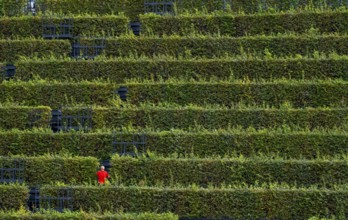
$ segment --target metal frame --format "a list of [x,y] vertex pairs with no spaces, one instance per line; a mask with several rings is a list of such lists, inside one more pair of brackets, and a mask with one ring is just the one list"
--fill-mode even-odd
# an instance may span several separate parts
[[116,91],[115,89],[114,95],[119,96],[122,101],[127,101],[128,88],[124,86],[120,86]]
[[72,18],[60,17],[62,18],[57,17],[57,19],[62,20],[58,23],[54,21],[54,17],[50,16],[51,17],[45,16],[42,19],[42,35],[44,39],[72,39],[73,37],[73,32],[74,22],[73,18]]
[[65,115],[64,112],[64,108],[60,107],[60,108],[56,110],[52,110],[52,114],[51,127],[54,132],[73,130],[80,131],[80,130],[87,131],[92,129],[92,121],[93,109],[90,107],[79,108],[78,110],[79,110],[76,115]]
[[5,66],[0,66],[0,71],[2,78],[2,80],[6,80],[13,79],[15,75],[16,71],[16,67],[14,65],[10,64],[6,64]]
[[[105,48],[106,42],[105,38],[86,38],[76,37],[75,39],[74,37],[74,42],[72,45],[72,52],[71,56],[78,59],[93,59],[97,56],[101,54]],[[88,45],[85,40],[85,42],[84,43],[84,39],[89,41]]]
[[25,161],[20,159],[13,159],[13,161],[9,161],[8,164],[3,162],[2,163],[0,167],[0,183],[14,183],[18,182],[19,183],[23,183],[24,181],[24,175]]
[[[115,154],[119,154],[121,156],[127,156],[125,155],[134,156],[138,156],[146,153],[146,137],[144,133],[141,133],[133,134],[132,139],[131,141],[122,140],[122,139],[118,137],[118,134],[124,134],[124,133],[113,131],[112,136],[112,146]],[[137,152],[134,151],[136,150]]]
[[42,195],[41,190],[38,188],[32,188],[30,192],[30,196],[28,204],[29,208],[29,209],[34,210],[43,210],[41,209],[50,210],[55,210],[59,212],[63,212],[64,210],[68,210],[73,211],[73,192],[71,187],[63,187],[65,188],[60,188],[56,190],[57,195],[51,196],[53,195]]
[[144,0],[144,7],[145,13],[154,13],[159,15],[170,14],[174,14],[174,0]]

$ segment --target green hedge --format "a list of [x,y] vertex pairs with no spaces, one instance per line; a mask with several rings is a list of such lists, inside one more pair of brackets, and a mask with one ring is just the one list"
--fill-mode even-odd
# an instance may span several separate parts
[[[322,109],[318,108],[312,109],[262,109],[258,108],[236,109],[217,108],[209,109],[196,107],[177,108],[173,107],[163,108],[156,108],[151,107],[147,108],[134,108],[122,110],[115,108],[93,108],[93,129],[112,128],[116,128],[120,126],[126,127],[130,124],[135,127],[145,128],[148,127],[162,130],[179,129],[188,129],[197,126],[207,129],[221,129],[240,126],[244,128],[252,127],[257,129],[287,126],[297,127],[312,129],[320,127],[327,128],[344,127],[348,125],[348,109]],[[76,111],[81,109],[68,109],[64,114],[69,115],[76,115]]]
[[142,34],[152,33],[160,35],[169,35],[173,34],[188,35],[193,32],[205,34],[214,34],[219,33],[223,35],[235,36],[256,35],[264,34],[268,35],[276,33],[285,33],[291,31],[299,33],[304,33],[313,28],[320,33],[347,33],[347,24],[348,11],[322,11],[320,12],[308,11],[292,13],[263,14],[247,15],[217,14],[206,15],[202,14],[171,16],[164,16],[149,14],[139,16],[142,24]]
[[21,208],[26,206],[26,203],[29,197],[29,190],[26,186],[17,184],[5,185],[1,184],[0,187],[0,210],[17,210]]
[[128,157],[123,157],[115,156],[111,161],[112,165],[111,174],[116,177],[120,183],[130,185],[143,183],[149,186],[154,186],[161,183],[167,186],[176,184],[185,185],[196,184],[200,186],[206,187],[210,185],[217,186],[244,183],[249,184],[278,182],[301,186],[317,185],[331,187],[339,183],[348,183],[348,162],[345,160],[325,160],[321,159],[309,160],[291,160],[260,158],[252,158],[248,159],[244,158],[206,159],[186,158],[186,159],[154,157],[150,158],[139,157],[139,159]]
[[97,78],[108,79],[114,82],[123,83],[126,79],[135,78],[149,79],[185,78],[196,78],[208,80],[213,77],[221,79],[227,79],[232,76],[236,79],[244,79],[246,78],[256,80],[266,79],[268,80],[281,78],[296,79],[320,79],[337,78],[348,79],[348,59],[345,57],[331,58],[307,59],[309,58],[287,59],[277,58],[270,60],[259,60],[255,59],[239,60],[231,58],[207,59],[189,59],[185,60],[167,59],[119,59],[97,60],[93,62],[84,60],[50,60],[48,59],[43,61],[33,60],[18,61],[15,63],[16,69],[16,79],[27,80],[38,76],[43,79],[62,80],[73,80],[77,81],[86,80],[92,80]]
[[125,84],[128,88],[128,99],[130,103],[136,104],[144,102],[158,103],[163,102],[176,103],[180,105],[185,105],[192,104],[201,105],[206,103],[232,106],[236,103],[242,102],[248,104],[266,105],[279,107],[285,102],[291,103],[295,108],[300,107],[338,106],[346,106],[346,97],[348,97],[348,83],[345,81],[324,81],[320,82],[314,81],[288,81],[283,81],[263,82],[259,83],[249,82],[240,83],[222,82],[218,83],[210,82],[177,82],[173,83],[169,82],[163,83],[143,83]]
[[13,128],[22,129],[26,129],[36,127],[48,127],[51,117],[51,109],[48,107],[28,107],[16,106],[14,107],[0,107],[0,129],[9,129]]
[[[287,158],[306,158],[311,159],[320,156],[334,156],[340,154],[348,154],[347,144],[348,140],[348,135],[341,132],[302,132],[270,130],[250,131],[187,132],[179,131],[145,132],[146,142],[146,148],[153,152],[167,156],[176,153],[181,156],[192,153],[200,157],[219,155],[221,156],[235,154],[233,153],[242,154],[248,157],[260,153],[260,154],[269,155],[275,154]],[[0,155],[22,154],[27,155],[41,155],[50,152],[50,153],[67,152],[73,155],[86,156],[93,156],[102,159],[110,158],[114,151],[112,144],[113,138],[111,132],[107,133],[81,133],[77,132],[67,133],[53,133],[50,131],[0,131]],[[124,132],[114,134],[117,139],[123,141],[131,141],[137,132]]]
[[57,56],[69,55],[71,52],[71,45],[69,41],[63,40],[53,40],[33,39],[11,40],[0,40],[0,63],[5,61],[9,62],[13,62],[19,58],[19,56],[28,56],[26,57],[36,56],[40,57],[44,56],[48,56],[53,54]]
[[[75,36],[83,35],[85,33],[92,33],[95,35],[99,33],[118,35],[122,34],[127,33],[128,25],[129,21],[127,17],[121,16],[108,15],[104,16],[94,16],[82,16],[70,17],[73,21],[73,25],[74,25],[72,33]],[[42,37],[43,33],[43,29],[42,27],[43,21],[50,22],[49,17],[45,18],[41,16],[33,16],[31,17],[25,16],[21,17],[17,17],[13,18],[5,17],[0,19],[0,37],[8,39],[8,38],[25,37],[34,37],[38,38]],[[53,19],[53,22],[58,24],[62,22],[63,18],[58,17]]]
[[[0,164],[4,167],[12,167],[15,160],[20,160],[25,164],[24,170],[22,174],[20,174],[24,181],[27,185],[34,186],[48,184],[55,182],[68,183],[66,184],[81,183],[79,184],[93,182],[96,180],[96,173],[99,163],[97,159],[92,157],[70,157],[50,156],[46,156],[28,157],[21,156],[5,157],[0,157]],[[33,154],[38,154],[33,148]],[[51,147],[47,145],[48,149]]]
[[[250,189],[245,187],[233,189],[200,189],[196,187],[188,188],[154,188],[132,187],[99,187],[77,186],[73,188],[74,205],[75,209],[96,210],[123,210],[127,212],[173,212],[181,217],[202,218],[221,218],[225,217],[239,219],[248,217],[255,219],[261,218],[272,219],[305,219],[314,216],[324,216],[338,214],[342,212],[347,215],[348,205],[348,195],[347,190],[341,189],[334,190],[320,189],[291,189],[279,187]],[[53,195],[59,187],[44,189],[42,195]]]
[[[195,105],[214,104],[233,106],[241,102],[247,105],[272,106],[278,107],[288,101],[294,108],[302,107],[341,106],[346,106],[346,97],[348,97],[348,82],[339,80],[335,81],[303,81],[281,80],[283,81],[265,82],[256,83],[254,82],[186,82],[182,81],[161,83],[154,82],[144,83],[134,83],[122,84],[128,88],[128,102],[132,104],[138,104],[146,102],[156,103],[163,102],[175,103],[181,105],[197,104]],[[33,82],[10,82],[0,84],[0,102],[5,102],[9,100],[29,106],[35,106],[40,105],[49,106],[54,109],[62,105],[68,105],[72,103],[82,103],[86,105],[93,104],[103,106],[108,105],[109,101],[117,98],[113,93],[121,86],[113,83],[91,82],[67,83],[37,81]]]
[[108,101],[108,100],[113,98],[115,90],[120,87],[109,83],[84,82],[76,83],[63,83],[40,81],[36,81],[34,82],[9,82],[0,84],[0,102],[5,102],[9,100],[14,102],[24,104],[22,105],[35,106],[42,105],[49,106],[53,109],[55,109],[62,105],[68,105],[74,103],[82,103],[88,105],[94,104],[99,105],[105,105]]
[[107,39],[107,45],[104,53],[109,56],[117,56],[135,54],[150,56],[151,57],[155,54],[165,54],[175,56],[186,56],[193,57],[200,56],[212,58],[224,56],[227,54],[233,55],[238,54],[245,54],[245,52],[254,52],[258,54],[264,54],[266,49],[272,54],[278,56],[300,54],[305,55],[312,54],[316,51],[329,53],[335,51],[339,54],[345,54],[348,49],[348,35],[319,35],[317,33],[309,35],[299,35],[260,36],[240,37],[236,38],[230,37],[192,36],[181,37],[179,36],[155,37],[143,37],[137,38],[125,37],[111,38]]
[[94,220],[98,219],[105,220],[161,220],[178,220],[178,216],[169,213],[165,214],[146,213],[136,214],[130,214],[126,213],[118,214],[100,214],[81,212],[67,212],[63,213],[50,211],[31,213],[33,212],[25,212],[0,212],[1,218],[5,220],[18,220],[16,219],[25,220],[44,220],[48,219],[71,220],[79,220],[83,219],[88,220]]

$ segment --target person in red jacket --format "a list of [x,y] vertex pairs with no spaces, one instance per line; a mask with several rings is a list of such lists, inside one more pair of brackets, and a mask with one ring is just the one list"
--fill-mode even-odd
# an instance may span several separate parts
[[107,171],[105,171],[105,167],[103,166],[101,166],[101,169],[97,172],[98,182],[99,185],[105,184],[105,182],[106,178],[110,178],[110,177]]

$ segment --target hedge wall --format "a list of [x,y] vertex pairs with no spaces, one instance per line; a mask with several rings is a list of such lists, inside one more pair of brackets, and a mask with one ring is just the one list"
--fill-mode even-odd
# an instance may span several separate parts
[[[127,101],[132,104],[138,104],[146,102],[156,103],[163,102],[175,103],[181,105],[185,105],[194,104],[198,105],[211,104],[217,104],[229,106],[233,106],[238,103],[242,102],[247,105],[272,106],[278,107],[286,102],[291,103],[294,108],[302,107],[341,106],[346,106],[346,97],[348,97],[348,83],[345,81],[297,81],[284,81],[264,82],[259,83],[249,82],[185,82],[184,81],[161,83],[136,83],[122,84],[128,88]],[[116,99],[114,92],[121,86],[112,83],[90,82],[68,83],[34,81],[36,82],[10,82],[0,84],[0,102],[5,102],[9,100],[29,106],[45,105],[54,109],[62,105],[68,105],[72,103],[82,103],[86,105],[93,104],[103,106],[107,105],[111,99]]]
[[314,81],[272,81],[274,82],[248,83],[249,82],[241,83],[238,82],[234,83],[227,82],[215,83],[202,82],[196,83],[192,82],[164,83],[142,83],[126,84],[129,92],[127,96],[130,103],[136,104],[146,102],[156,103],[163,102],[175,103],[181,105],[195,104],[200,105],[207,103],[212,104],[217,104],[230,106],[236,103],[242,102],[246,104],[266,105],[278,107],[285,102],[290,102],[295,108],[302,107],[337,106],[345,106],[348,95],[348,83],[345,81],[324,81],[320,82]]
[[324,160],[320,159],[312,160],[292,160],[257,158],[246,159],[242,158],[210,159],[192,159],[188,158],[184,159],[172,158],[148,158],[140,157],[139,159],[128,157],[124,157],[114,156],[111,161],[112,165],[111,174],[116,177],[120,183],[130,185],[143,183],[149,186],[154,186],[161,183],[167,186],[174,186],[175,184],[186,185],[196,184],[200,186],[206,187],[210,185],[217,186],[244,183],[248,184],[278,182],[301,186],[317,185],[331,187],[339,183],[343,184],[348,182],[348,162],[345,160]]
[[290,13],[262,14],[246,15],[220,14],[213,14],[209,15],[201,14],[188,14],[176,16],[163,16],[151,14],[140,15],[140,20],[142,24],[142,34],[153,33],[159,35],[170,35],[175,34],[184,35],[190,35],[193,31],[204,34],[214,34],[219,33],[223,35],[235,36],[256,35],[264,34],[268,35],[276,33],[285,33],[291,31],[299,33],[304,33],[314,27],[318,33],[347,33],[347,24],[348,11],[322,11],[318,12],[312,11],[302,11],[304,12]]
[[46,81],[36,81],[34,82],[9,82],[0,84],[0,102],[6,102],[6,100],[10,100],[14,102],[24,104],[22,105],[35,106],[42,105],[49,106],[53,109],[55,109],[62,105],[68,105],[74,103],[82,103],[88,105],[105,105],[114,95],[114,91],[120,87],[113,84],[105,83],[88,82],[72,83],[44,82]]
[[48,127],[51,117],[51,109],[48,107],[27,107],[17,106],[15,107],[0,107],[0,129],[9,129],[13,128],[22,129],[26,129],[36,127]]
[[[190,11],[203,10],[208,11],[221,10],[227,7],[231,11],[238,12],[242,11],[248,13],[254,13],[260,11],[267,10],[270,8],[274,8],[278,10],[287,10],[291,8],[298,7],[303,8],[308,5],[315,7],[320,7],[325,6],[322,0],[314,0],[309,3],[305,0],[293,1],[295,0],[286,0],[280,2],[276,0],[269,0],[263,3],[258,0],[245,1],[241,0],[228,0],[226,1],[230,6],[225,5],[223,0],[186,0],[184,1],[177,1],[177,8],[179,13],[183,11]],[[122,0],[115,2],[111,0],[106,0],[97,4],[96,4],[94,0],[85,0],[81,1],[73,0],[37,0],[37,4],[44,3],[48,3],[48,10],[56,12],[61,12],[78,14],[82,13],[105,14],[124,12],[134,20],[137,20],[137,15],[144,12],[144,2],[141,0]],[[21,0],[17,3],[10,0],[4,0],[4,8],[5,14],[10,16],[23,14],[22,8],[25,4],[25,0]],[[333,0],[326,0],[326,7],[335,8],[345,4],[344,2]]]
[[23,213],[24,212],[0,212],[1,218],[5,220],[44,220],[48,219],[71,220],[82,220],[80,219],[89,220],[95,220],[99,219],[104,220],[159,220],[178,220],[178,216],[169,213],[163,214],[148,213],[132,214],[125,213],[119,214],[100,214],[81,212],[68,212],[62,213],[58,212],[46,211],[42,213],[36,212],[37,213],[27,212]]
[[[347,215],[348,205],[348,194],[346,190],[342,189],[335,190],[319,189],[292,189],[276,188],[266,189],[262,188],[258,189],[239,188],[233,189],[220,189],[178,188],[155,188],[129,187],[99,187],[77,186],[73,187],[74,207],[77,209],[81,208],[87,210],[97,210],[101,209],[108,210],[123,210],[127,212],[173,212],[181,217],[202,218],[230,218],[241,219],[246,217],[256,219],[260,218],[275,219],[304,219],[318,215],[323,216],[335,214],[342,212]],[[43,194],[54,194],[55,189],[49,188]]]
[[[235,153],[244,155],[248,157],[258,153],[266,155],[277,155],[287,158],[306,158],[311,159],[320,156],[334,156],[340,154],[347,154],[348,135],[344,133],[331,131],[330,133],[322,132],[303,132],[268,130],[262,130],[258,131],[248,131],[187,132],[179,131],[145,132],[146,142],[146,148],[153,152],[167,156],[176,153],[181,156],[192,153],[199,157],[203,157],[215,155],[223,156]],[[67,152],[73,155],[86,156],[93,156],[98,158],[107,159],[115,152],[112,145],[113,137],[111,133],[81,133],[77,132],[67,133],[57,133],[37,131],[0,131],[0,155],[22,154],[27,155],[41,155],[48,152],[52,153]],[[133,139],[136,132],[115,133],[115,136],[118,140],[129,141]]]
[[[97,159],[92,157],[70,157],[50,156],[44,155],[46,156],[28,157],[21,157],[17,156],[9,157],[0,157],[0,163],[3,167],[7,167],[12,168],[14,160],[21,160],[25,165],[23,174],[21,174],[24,181],[27,185],[34,186],[48,184],[55,182],[68,183],[66,184],[81,183],[79,184],[93,182],[96,180],[96,173],[99,163]],[[33,154],[39,154],[33,149]],[[47,150],[49,150],[50,146],[47,146]]]
[[0,63],[5,61],[9,62],[13,62],[19,58],[19,56],[28,56],[26,57],[36,56],[40,57],[44,56],[48,56],[53,54],[57,56],[69,55],[71,52],[71,45],[69,41],[63,40],[49,40],[33,39],[11,40],[0,40]]
[[[254,108],[244,109],[233,109],[219,108],[212,109],[188,107],[184,108],[134,108],[126,110],[111,108],[97,108],[93,109],[93,129],[112,128],[116,128],[120,126],[126,127],[131,124],[133,127],[152,128],[161,130],[180,129],[188,129],[197,126],[207,129],[224,129],[224,128],[240,126],[244,128],[252,127],[258,129],[274,127],[281,127],[285,125],[290,126],[312,129],[320,127],[327,128],[344,127],[348,125],[348,109],[285,109],[281,110],[277,109],[258,109]],[[70,109],[62,113],[68,115],[75,115],[79,109]]]
[[0,209],[3,210],[17,210],[21,208],[22,207],[26,206],[27,199],[29,198],[29,190],[26,186],[17,184],[5,185],[1,184],[0,187]]
[[117,56],[134,54],[150,56],[151,57],[156,54],[164,54],[171,55],[176,57],[181,56],[187,56],[192,57],[201,56],[211,58],[226,56],[226,54],[234,55],[237,54],[245,54],[245,52],[253,52],[259,54],[264,54],[266,49],[272,54],[278,56],[300,54],[305,55],[312,54],[316,51],[329,53],[335,51],[339,54],[345,54],[348,49],[348,35],[319,35],[315,33],[311,35],[299,35],[260,36],[240,37],[236,38],[230,37],[193,36],[180,37],[180,36],[154,37],[142,37],[138,38],[122,37],[107,39],[107,46],[104,53],[109,56]]
[[281,78],[296,79],[317,79],[340,78],[348,80],[348,59],[343,57],[336,58],[331,58],[309,59],[305,58],[293,59],[285,59],[259,60],[255,59],[241,60],[237,60],[232,58],[208,59],[189,59],[185,60],[167,59],[112,59],[99,61],[73,60],[49,60],[41,61],[33,60],[19,61],[15,63],[16,69],[16,79],[27,80],[38,76],[43,79],[62,80],[73,80],[77,81],[86,80],[92,80],[98,78],[105,79],[109,79],[114,82],[122,83],[127,79],[134,78],[151,79],[184,78],[189,78],[209,80],[211,78],[227,79],[232,76],[236,79],[268,80]]
[[[73,19],[73,32],[74,36],[82,35],[85,33],[93,33],[94,35],[103,34],[101,33],[108,34],[119,35],[127,32],[129,20],[123,16],[113,16],[115,15],[98,16],[92,15],[94,16],[85,16],[67,17]],[[41,38],[43,33],[42,25],[43,21],[50,22],[49,17],[45,18],[41,16],[35,16],[27,17],[29,16],[17,17],[14,18],[4,17],[0,19],[0,38],[6,38],[27,37],[32,37]],[[53,22],[58,24],[62,22],[63,18],[58,17],[53,19]]]

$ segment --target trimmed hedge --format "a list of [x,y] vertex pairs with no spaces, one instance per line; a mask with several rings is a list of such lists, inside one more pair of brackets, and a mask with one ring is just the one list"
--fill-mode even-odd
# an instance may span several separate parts
[[29,190],[26,186],[17,184],[5,185],[1,184],[0,187],[0,210],[18,210],[22,207],[26,206],[26,203],[29,197]]
[[8,100],[25,105],[32,106],[44,105],[49,106],[53,109],[55,109],[62,105],[68,105],[72,103],[82,103],[86,105],[105,105],[108,101],[114,97],[114,91],[120,87],[110,83],[83,82],[77,83],[63,83],[39,81],[34,82],[9,82],[0,84],[0,102],[5,102]]
[[[93,129],[104,128],[116,128],[122,126],[126,127],[131,124],[134,127],[147,128],[153,128],[162,130],[179,129],[188,129],[197,126],[207,129],[221,129],[240,126],[244,128],[252,127],[257,129],[287,126],[297,127],[312,129],[319,127],[326,128],[344,127],[348,125],[348,109],[285,109],[281,110],[277,109],[262,109],[258,108],[238,109],[234,109],[218,108],[212,109],[188,107],[184,108],[150,108],[128,109],[102,108],[93,108]],[[71,115],[76,115],[73,113],[80,109],[68,109],[64,114]]]
[[49,127],[51,118],[51,108],[47,107],[29,107],[15,106],[13,107],[0,107],[0,129],[9,129],[13,128],[22,129],[26,129],[36,127]]
[[218,83],[210,82],[179,82],[173,83],[169,82],[163,83],[142,83],[126,84],[129,92],[127,96],[130,103],[137,104],[144,102],[159,103],[167,102],[182,105],[194,104],[198,105],[209,104],[216,104],[232,106],[236,103],[242,102],[248,105],[266,105],[278,107],[285,102],[290,102],[295,108],[306,107],[333,106],[346,106],[346,100],[348,96],[348,83],[345,81],[292,81],[288,80],[286,81],[260,82],[261,83],[249,82],[240,83],[222,82]]
[[[23,175],[22,177],[27,185],[34,186],[48,184],[55,182],[67,183],[68,184],[81,183],[79,184],[93,182],[96,178],[96,173],[99,163],[97,159],[92,157],[70,157],[50,156],[46,156],[30,157],[17,156],[9,157],[0,157],[0,164],[5,167],[13,167],[13,160],[19,160],[23,161],[25,165]],[[33,154],[38,154],[33,148]],[[47,145],[47,149],[51,148]]]
[[[89,33],[97,34],[106,33],[117,35],[127,33],[129,20],[123,16],[106,15],[104,16],[82,16],[70,17],[73,21],[74,28],[72,32],[74,36],[77,36]],[[5,38],[28,37],[32,37],[41,38],[43,34],[42,27],[43,21],[52,22],[41,16],[35,16],[27,17],[29,16],[22,17],[17,17],[13,18],[5,17],[0,19],[0,37]],[[53,19],[53,22],[58,24],[62,22],[63,18],[58,17]]]
[[317,79],[340,78],[348,80],[348,59],[343,56],[338,58],[330,58],[310,59],[306,58],[292,59],[287,59],[277,58],[270,60],[259,60],[255,59],[241,60],[237,60],[232,58],[206,59],[189,59],[185,60],[167,59],[114,59],[90,61],[82,60],[46,60],[42,61],[32,60],[19,61],[15,63],[16,69],[15,79],[27,80],[32,79],[35,75],[43,79],[62,80],[73,80],[77,81],[86,80],[92,80],[98,78],[105,79],[109,79],[114,82],[123,83],[126,79],[135,78],[149,79],[186,78],[197,78],[207,80],[211,78],[227,79],[232,76],[236,79],[247,79],[260,80],[264,79],[268,80],[281,78],[296,79]]
[[164,16],[149,14],[141,15],[140,20],[142,24],[142,34],[153,33],[159,35],[170,35],[175,34],[184,35],[188,35],[194,31],[203,34],[214,34],[219,33],[223,35],[235,36],[256,35],[264,34],[269,35],[275,33],[285,33],[291,31],[299,33],[304,33],[313,28],[317,29],[317,32],[322,33],[347,33],[347,29],[345,28],[347,25],[348,11],[322,11],[318,12],[312,11],[302,11],[304,12],[288,13],[264,14],[244,15],[222,14],[213,14],[209,15],[201,14],[190,14],[175,16]]
[[29,57],[34,56],[42,57],[51,55],[53,54],[57,56],[69,55],[71,52],[71,45],[69,41],[65,40],[53,40],[33,39],[11,40],[0,40],[0,63],[5,61],[9,62],[13,62],[19,58],[19,56],[25,56]]
[[107,220],[178,220],[178,216],[169,213],[163,214],[148,213],[132,214],[125,213],[119,214],[98,214],[82,212],[66,212],[62,213],[58,212],[46,211],[42,213],[35,212],[37,213],[28,212],[22,213],[24,212],[0,212],[1,218],[7,220],[34,220],[32,219],[39,220],[53,219],[68,220],[75,220],[73,219],[79,220],[83,219],[94,220],[98,219]]
[[201,56],[211,58],[227,56],[226,54],[234,55],[237,54],[245,54],[245,52],[253,52],[259,54],[264,54],[266,49],[270,53],[276,56],[300,54],[305,55],[312,54],[316,51],[329,53],[335,51],[339,54],[345,54],[348,49],[348,35],[323,35],[314,34],[310,35],[298,35],[261,36],[241,37],[236,38],[230,37],[192,36],[184,37],[177,36],[157,37],[145,37],[135,38],[125,37],[111,38],[107,39],[107,45],[104,53],[109,56],[124,56],[137,54],[151,57],[156,54],[165,54],[177,57],[180,56],[187,56],[192,57]]
[[[215,104],[233,106],[241,102],[247,105],[257,105],[261,106],[265,105],[278,107],[288,101],[294,108],[304,107],[341,106],[346,106],[346,97],[348,97],[348,83],[345,81],[294,81],[288,80],[286,81],[262,82],[261,83],[251,82],[184,82],[184,81],[160,83],[153,82],[145,83],[132,83],[124,84],[128,89],[128,102],[132,104],[138,104],[146,102],[157,103],[162,103],[167,102],[183,105],[196,104],[194,105]],[[67,83],[37,81],[33,82],[10,82],[0,84],[0,102],[5,102],[9,100],[29,106],[35,106],[40,105],[49,106],[54,109],[62,105],[68,105],[72,103],[82,103],[86,105],[93,104],[103,106],[108,105],[112,99],[118,98],[113,93],[121,86],[113,83],[91,82]]]
[[[155,188],[133,187],[99,187],[77,186],[72,188],[74,200],[73,201],[75,209],[94,210],[123,210],[127,212],[173,212],[181,217],[202,218],[221,218],[225,217],[239,219],[248,217],[255,219],[261,218],[274,219],[306,219],[312,216],[325,216],[338,214],[342,212],[347,216],[348,204],[348,194],[347,190],[341,189],[334,190],[320,189],[291,189],[279,187],[273,187],[270,189],[263,188],[249,189],[245,187],[233,189],[209,189],[189,188]],[[43,189],[43,195],[52,195],[59,187]]]
[[[348,134],[337,132],[299,132],[268,130],[261,131],[249,131],[185,132],[181,131],[173,132],[169,131],[155,132],[145,132],[146,142],[146,148],[153,152],[167,156],[177,152],[180,156],[193,153],[193,154],[200,157],[208,157],[214,155],[224,156],[236,153],[244,155],[248,157],[256,154],[273,155],[275,154],[287,158],[306,158],[310,159],[322,156],[332,156],[344,154],[348,154]],[[111,157],[114,152],[112,144],[113,138],[112,133],[81,133],[77,132],[67,133],[57,133],[37,131],[0,131],[0,155],[22,154],[27,155],[41,155],[47,153],[68,152],[73,155],[86,156],[93,156],[102,159],[107,159]],[[131,141],[136,132],[124,132],[115,134],[118,140],[127,141]]]
[[301,186],[317,185],[331,187],[339,183],[343,184],[348,182],[348,160],[325,160],[321,159],[309,160],[292,160],[257,158],[249,158],[204,159],[188,158],[184,159],[172,158],[147,158],[141,157],[137,159],[135,158],[114,156],[111,161],[112,165],[111,174],[117,178],[120,183],[130,185],[143,183],[149,186],[154,186],[157,184],[162,184],[172,186],[176,184],[185,185],[196,184],[200,186],[206,187],[210,185],[217,186],[244,183],[251,185],[257,183],[267,183],[278,182]]

